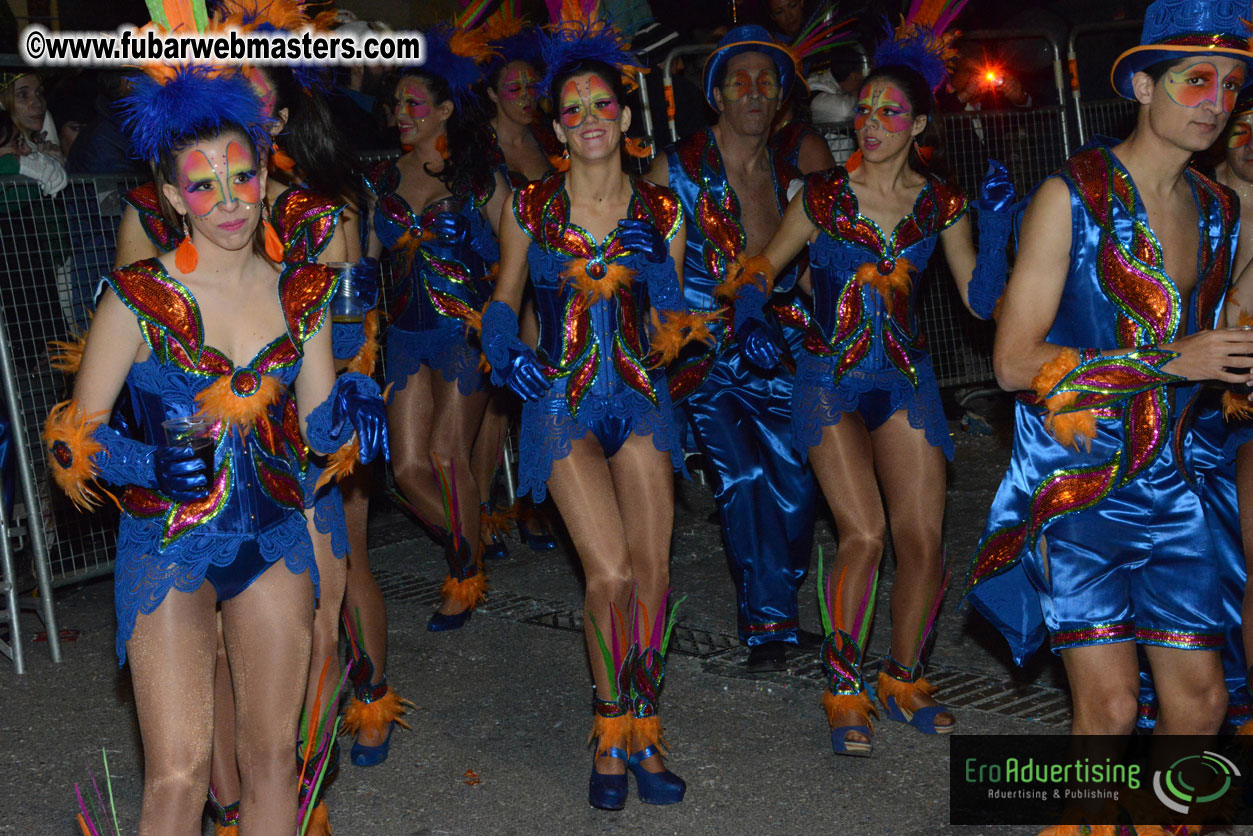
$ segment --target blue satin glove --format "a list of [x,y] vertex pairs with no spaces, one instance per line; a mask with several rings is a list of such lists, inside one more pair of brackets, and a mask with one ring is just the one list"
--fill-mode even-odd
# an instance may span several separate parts
[[665,261],[669,253],[665,239],[657,228],[647,221],[635,219],[623,219],[618,222],[618,239],[628,250],[640,253],[651,263],[659,264]]
[[1009,210],[1014,204],[1016,197],[1015,188],[1008,170],[1000,161],[989,159],[987,170],[981,183],[979,189],[980,208],[985,211],[1000,212]]
[[373,461],[381,452],[385,458],[390,458],[385,406],[377,390],[377,385],[363,376],[358,376],[369,383],[365,384],[356,379],[345,376],[337,381],[331,413],[331,423],[336,426],[342,426],[345,421],[353,427],[357,434],[359,447],[359,459],[363,464]]
[[484,353],[491,367],[491,377],[494,385],[507,387],[525,401],[538,400],[552,385],[533,350],[518,339],[518,323],[516,314],[505,302],[495,301],[486,308],[481,320],[481,341]]
[[355,298],[365,311],[372,309],[377,306],[381,271],[378,259],[370,257],[363,257],[352,267],[351,272]]
[[156,484],[161,492],[178,502],[189,502],[201,500],[208,496],[209,475],[203,460],[199,458],[190,446],[157,447],[153,455]]
[[761,319],[749,318],[737,327],[736,334],[743,356],[754,366],[764,371],[769,371],[775,368],[780,361],[782,353],[781,340],[780,336],[774,333],[767,322]]

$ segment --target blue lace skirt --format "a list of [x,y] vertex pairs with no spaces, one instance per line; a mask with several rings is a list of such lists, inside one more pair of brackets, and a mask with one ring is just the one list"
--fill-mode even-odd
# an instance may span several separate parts
[[138,614],[151,614],[171,590],[190,593],[199,589],[211,567],[231,567],[247,542],[255,542],[260,559],[250,577],[237,580],[236,587],[244,588],[279,559],[283,559],[288,569],[295,574],[309,572],[317,595],[318,577],[305,515],[296,510],[254,539],[244,534],[192,531],[179,538],[164,550],[160,549],[162,519],[140,519],[124,513],[120,521],[115,568],[115,609],[117,621],[116,649],[120,666],[126,662],[126,643],[132,635]]
[[330,535],[332,553],[337,560],[347,557],[349,547],[342,495],[337,484],[333,482],[325,486],[314,496],[314,487],[324,471],[311,462],[302,478],[306,499],[306,506],[312,505],[314,513],[313,517],[316,530],[321,535]]
[[917,388],[897,370],[861,371],[855,368],[847,371],[837,385],[833,385],[838,358],[821,357],[802,350],[798,356],[793,395],[792,422],[792,442],[796,450],[806,457],[810,448],[820,443],[823,427],[839,423],[843,413],[861,412],[869,430],[875,429],[901,408],[907,410],[910,427],[924,430],[928,443],[942,450],[950,462],[954,456],[954,445],[943,410],[938,385],[928,356],[923,354],[914,361],[919,383]]
[[438,372],[449,382],[455,382],[460,393],[467,396],[486,387],[488,378],[479,370],[480,352],[467,343],[464,324],[451,321],[441,327],[420,331],[412,331],[391,327],[386,332],[384,353],[385,363],[385,382],[398,391],[404,388],[410,376],[416,374],[423,364]]
[[542,399],[524,403],[521,416],[518,495],[531,494],[534,502],[542,502],[546,496],[546,484],[551,475],[553,462],[570,455],[573,440],[581,439],[590,431],[597,435],[607,452],[617,450],[628,434],[651,436],[657,450],[670,453],[673,467],[685,475],[681,439],[664,379],[657,385],[658,405],[654,406],[635,390],[626,391],[614,399],[586,394],[576,418],[570,414],[565,395],[565,378],[559,378]]

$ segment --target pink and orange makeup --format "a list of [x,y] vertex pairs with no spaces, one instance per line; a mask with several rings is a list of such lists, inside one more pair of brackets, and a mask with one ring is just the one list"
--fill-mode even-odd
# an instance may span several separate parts
[[500,79],[500,97],[507,101],[529,100],[534,98],[537,79],[535,74],[531,67],[524,65],[510,65],[503,70]]
[[781,93],[777,76],[774,70],[768,68],[759,71],[755,79],[748,70],[741,69],[728,74],[723,82],[722,89],[724,99],[731,102],[738,101],[754,93],[764,99],[769,100],[776,100]]
[[430,94],[423,82],[414,78],[404,78],[398,87],[395,114],[398,120],[403,117],[414,122],[425,119],[431,115],[433,111]]
[[261,203],[261,179],[258,175],[258,165],[253,155],[238,141],[231,140],[227,144],[224,155],[219,155],[216,149],[197,148],[188,152],[181,161],[178,172],[178,185],[189,213],[199,218],[208,217],[218,206],[238,202],[252,207]]
[[1196,108],[1209,103],[1228,114],[1233,110],[1237,96],[1244,83],[1246,70],[1241,64],[1220,78],[1218,67],[1212,61],[1201,59],[1178,70],[1168,70],[1161,80],[1170,99],[1182,107]]
[[1227,148],[1233,150],[1247,147],[1253,139],[1253,111],[1246,111],[1235,116],[1232,122],[1227,141]]
[[558,111],[558,117],[562,126],[568,130],[572,130],[581,126],[590,113],[599,120],[612,122],[618,120],[621,114],[621,106],[611,87],[605,80],[594,73],[569,79],[563,86],[560,96]]
[[914,122],[914,115],[904,93],[894,85],[868,85],[862,88],[854,112],[854,129],[860,132],[869,121],[874,120],[885,132],[894,134],[910,130]]

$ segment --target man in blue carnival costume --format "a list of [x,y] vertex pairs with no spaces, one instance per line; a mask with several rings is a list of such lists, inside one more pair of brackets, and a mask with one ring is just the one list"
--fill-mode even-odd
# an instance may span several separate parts
[[997,495],[968,580],[967,593],[1004,634],[1020,664],[1049,635],[1051,647],[1061,653],[1072,686],[1075,734],[1127,734],[1135,725],[1139,643],[1157,675],[1159,733],[1214,733],[1222,722],[1227,696],[1217,650],[1222,644],[1223,619],[1217,609],[1196,604],[1217,600],[1219,580],[1209,529],[1183,454],[1192,442],[1188,419],[1202,379],[1239,383],[1247,379],[1253,333],[1216,328],[1231,269],[1239,207],[1232,192],[1187,167],[1193,153],[1207,148],[1222,132],[1253,64],[1239,3],[1156,0],[1148,9],[1140,45],[1120,55],[1110,77],[1119,94],[1140,103],[1136,128],[1124,142],[1093,141],[1039,187],[1023,222],[1019,255],[999,322],[995,351],[997,379],[1007,390],[1024,391],[1016,405],[1013,461]]
[[[784,645],[799,643],[797,592],[806,575],[812,548],[814,476],[791,445],[790,419],[793,373],[778,366],[782,345],[775,313],[734,326],[730,310],[714,328],[718,341],[671,373],[671,390],[674,401],[686,397],[685,409],[701,450],[716,475],[715,493],[728,561],[736,586],[740,638],[749,645],[749,671],[781,670],[785,665]],[[796,76],[793,57],[760,26],[744,25],[727,32],[704,66],[704,88],[708,103],[720,113],[717,123],[681,141],[655,160],[648,178],[674,189],[682,204],[687,226],[684,293],[692,310],[714,311],[722,308],[722,287],[730,269],[750,253],[760,252],[777,228],[787,204],[789,183],[806,174],[767,146],[777,108],[793,88]],[[779,283],[785,295],[791,291],[801,266],[799,259],[784,272]]]

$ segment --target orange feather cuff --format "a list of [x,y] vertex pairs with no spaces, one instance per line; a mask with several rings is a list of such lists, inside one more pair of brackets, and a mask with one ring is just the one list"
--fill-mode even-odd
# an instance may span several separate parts
[[80,510],[90,511],[101,503],[101,494],[108,496],[117,504],[117,499],[95,481],[98,473],[92,461],[93,456],[103,451],[105,447],[92,436],[106,412],[99,412],[87,417],[75,400],[66,400],[53,407],[45,424],[43,435],[54,480]]
[[757,284],[767,297],[772,292],[777,270],[767,257],[761,254],[747,258],[742,254],[729,266],[726,278],[719,284],[714,294],[717,298],[729,301],[734,300],[739,294],[743,287],[749,284]]
[[709,326],[721,318],[723,311],[659,311],[654,308],[650,314],[653,330],[650,343],[652,356],[650,366],[654,368],[666,365],[675,360],[684,346],[695,341],[701,341],[713,346],[716,340]]
[[1096,415],[1090,410],[1080,410],[1064,413],[1060,411],[1074,404],[1078,397],[1078,393],[1072,392],[1061,393],[1049,397],[1048,393],[1070,372],[1078,366],[1080,361],[1079,353],[1074,348],[1062,348],[1053,359],[1043,364],[1031,383],[1031,387],[1048,411],[1044,419],[1045,427],[1062,444],[1078,451],[1080,440],[1089,451],[1096,434]]

